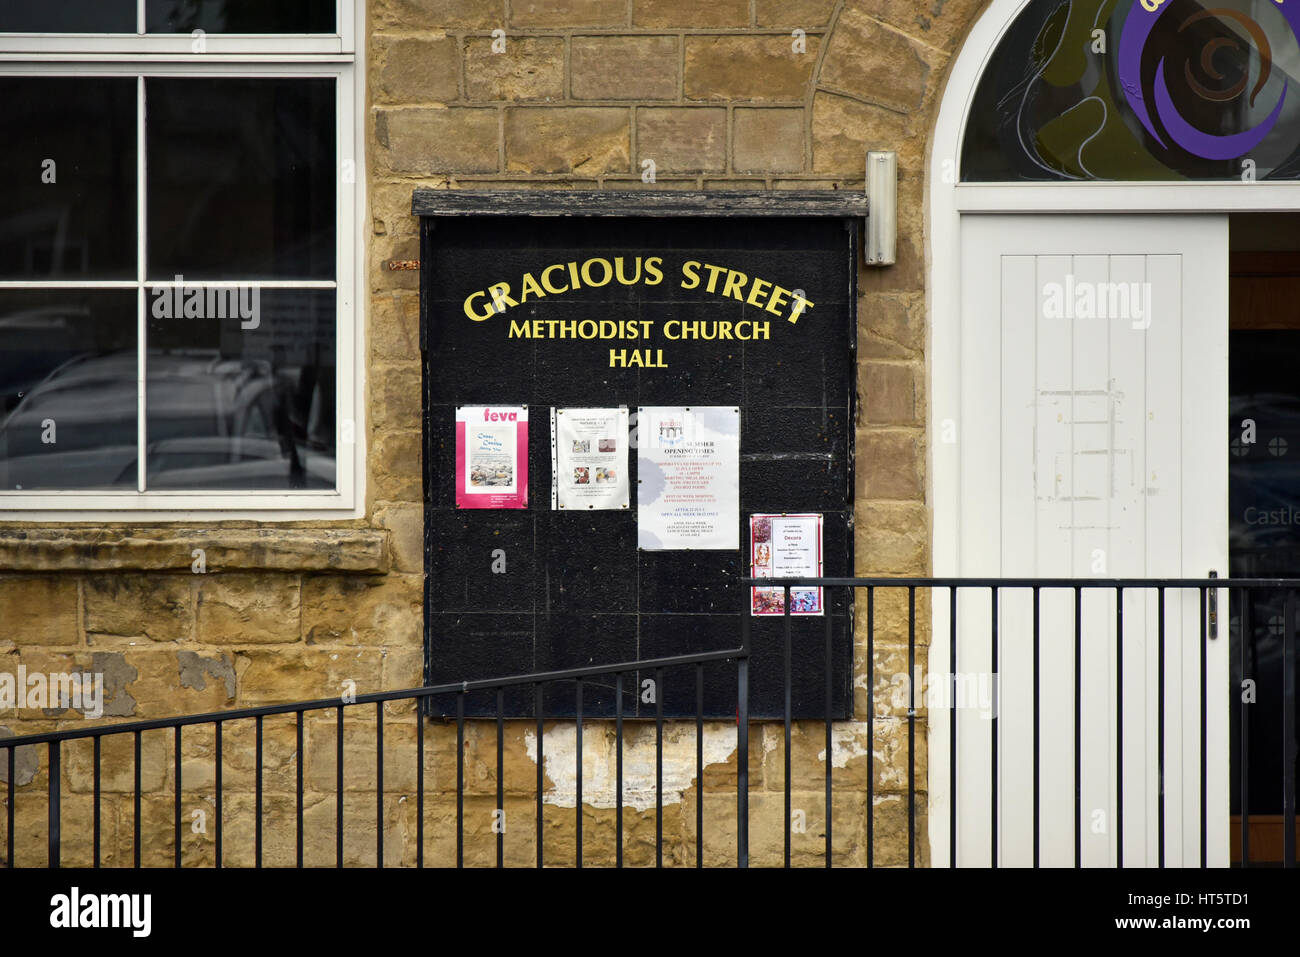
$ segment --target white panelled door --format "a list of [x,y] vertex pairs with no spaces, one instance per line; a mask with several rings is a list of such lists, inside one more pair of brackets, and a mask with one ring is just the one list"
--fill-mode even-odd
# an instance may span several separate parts
[[[1225,216],[972,215],[962,216],[960,343],[944,347],[959,357],[960,387],[954,458],[960,476],[945,508],[956,512],[955,569],[936,569],[941,574],[1013,577],[1206,577],[1211,569],[1227,574],[1227,220]],[[1138,589],[1124,593],[1122,652],[1116,640],[1116,592],[1083,591],[1079,682],[1080,856],[1084,866],[1115,866],[1131,866],[1156,865],[1159,809],[1156,592]],[[1034,807],[1033,635],[1030,590],[1005,590],[998,607],[997,856],[1002,867],[1033,863]],[[1039,851],[1043,866],[1073,866],[1075,849],[1074,591],[1043,590],[1041,600],[1038,763]],[[1166,599],[1165,670],[1165,863],[1174,866],[1200,863],[1200,618],[1197,592],[1169,592]],[[994,849],[992,721],[975,707],[958,711],[957,864],[989,864]],[[1208,863],[1226,865],[1228,854],[1227,629],[1207,647]],[[960,595],[958,675],[992,671],[991,597],[970,588]],[[936,665],[946,657],[947,598],[935,596]],[[943,826],[932,829],[936,861],[946,860],[948,807],[932,807]],[[933,757],[935,773],[948,772],[943,747]],[[1117,662],[1122,654],[1123,689],[1116,695]]]

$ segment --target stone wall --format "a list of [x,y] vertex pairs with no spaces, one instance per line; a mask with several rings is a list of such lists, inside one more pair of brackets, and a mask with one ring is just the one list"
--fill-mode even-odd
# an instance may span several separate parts
[[[0,672],[95,669],[108,677],[106,721],[170,715],[338,695],[350,680],[359,692],[415,686],[421,681],[421,439],[417,272],[391,270],[390,262],[419,259],[418,222],[410,213],[412,189],[863,189],[866,150],[893,149],[900,155],[898,264],[859,272],[856,548],[858,574],[925,574],[928,570],[923,157],[948,62],[984,0],[370,0],[368,48],[368,467],[366,519],[323,528],[219,522],[206,527],[0,527]],[[875,863],[906,863],[908,761],[917,768],[920,861],[925,861],[925,712],[915,720],[917,754],[908,753],[907,695],[897,693],[907,669],[907,591],[877,592],[874,661],[867,661],[866,596],[858,596],[855,720],[835,728],[835,860],[856,865],[866,861],[866,754],[875,754]],[[702,782],[694,780],[694,728],[669,729],[676,790],[667,796],[665,862],[694,864],[694,802],[705,795],[708,864],[735,860],[734,724],[709,725],[710,761]],[[386,710],[385,857],[393,864],[415,861],[414,714],[404,704]],[[751,847],[756,864],[781,858],[783,729],[756,726],[751,736]],[[309,716],[304,731],[308,863],[333,863],[334,718]],[[297,751],[293,719],[266,719],[267,861],[291,864]],[[426,733],[425,862],[447,864],[454,849],[455,728],[434,723]],[[487,864],[494,854],[495,726],[471,724],[466,738],[468,861]],[[535,743],[531,723],[510,723],[505,737],[507,860],[531,863]],[[251,862],[251,721],[226,728],[223,820],[227,863]],[[170,862],[174,781],[169,733],[149,732],[142,750],[144,857]],[[792,788],[806,824],[794,838],[795,861],[813,863],[823,847],[823,730],[816,725],[795,727]],[[584,760],[585,798],[587,860],[613,860],[612,728],[590,722]],[[187,734],[182,768],[187,862],[212,860],[213,733]],[[130,863],[132,823],[130,742],[105,743],[104,848],[114,864]],[[572,724],[551,726],[547,738],[547,861],[572,861],[575,813],[562,761]],[[65,747],[65,863],[87,859],[89,827],[89,744]],[[373,776],[358,772],[345,801],[347,861],[372,863],[376,823]],[[19,835],[43,836],[46,755],[24,753],[17,778]],[[625,809],[627,862],[652,863],[655,819],[651,807]],[[16,734],[81,725],[86,719],[58,709],[0,713],[0,722]],[[361,768],[373,764],[375,713],[366,707],[347,717]],[[626,767],[653,766],[653,729],[631,727]],[[917,664],[925,666],[928,596],[918,592]],[[865,723],[870,686],[875,688],[875,732]],[[196,574],[193,549],[204,549],[206,567]]]

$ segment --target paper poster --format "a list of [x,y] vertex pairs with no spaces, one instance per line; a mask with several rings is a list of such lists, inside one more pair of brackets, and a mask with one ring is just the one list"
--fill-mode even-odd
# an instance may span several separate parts
[[617,408],[591,409],[580,408],[552,409],[552,507],[563,510],[582,509],[627,509],[629,505],[628,448],[628,410],[626,406]]
[[644,550],[707,549],[739,549],[739,465],[740,413],[736,407],[643,407],[638,410],[638,546]]
[[457,482],[456,503],[458,508],[527,508],[528,483],[528,409],[523,406],[458,406],[456,416],[456,466]]
[[[822,576],[822,514],[755,514],[750,516],[751,578],[805,578]],[[823,590],[819,587],[791,587],[790,598],[792,615],[823,615]],[[768,588],[752,587],[752,615],[784,615],[784,586]]]

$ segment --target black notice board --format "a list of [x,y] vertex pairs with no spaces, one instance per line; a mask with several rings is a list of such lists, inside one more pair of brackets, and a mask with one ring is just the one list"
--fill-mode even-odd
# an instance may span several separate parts
[[[563,218],[496,215],[422,219],[421,338],[424,355],[426,678],[430,685],[737,647],[749,597],[738,579],[748,573],[748,514],[756,512],[821,512],[824,516],[824,573],[851,575],[855,385],[857,219],[838,217]],[[560,512],[550,510],[550,407],[735,406],[741,410],[741,549],[734,551],[638,551],[635,449],[629,457],[633,503],[628,511]],[[527,405],[529,409],[529,507],[521,510],[458,510],[455,497],[455,411],[457,405]],[[795,716],[824,717],[826,628],[832,631],[832,713],[849,718],[852,705],[852,599],[841,590],[826,594],[827,617],[793,619],[792,705]],[[756,718],[784,714],[782,619],[753,618],[749,708]],[[555,288],[565,285],[569,266],[597,258],[622,261],[624,279],[658,256],[662,282],[610,283],[519,300],[525,273],[535,278],[550,264],[567,264],[549,275]],[[653,322],[643,341],[511,337],[512,320]],[[706,665],[703,691],[706,717],[734,717],[738,701],[735,665]],[[726,326],[698,326],[697,339],[666,338],[664,324],[675,319],[708,323],[768,321],[767,338],[703,339]],[[696,673],[692,666],[665,673],[660,693],[668,716],[696,714]],[[466,300],[497,282],[508,282],[516,304],[482,320],[469,318]],[[725,273],[709,292],[706,268],[696,289],[683,289],[688,261],[746,274],[748,284],[724,297]],[[583,681],[583,714],[595,717],[615,714],[613,677]],[[641,699],[643,674],[624,676],[624,716],[654,716],[655,708]],[[573,684],[548,688],[543,702],[546,716],[571,716],[576,709]],[[522,686],[504,693],[506,716],[534,716],[534,689]],[[788,304],[776,315],[769,295],[777,284],[812,303],[792,324]],[[495,695],[467,695],[466,714],[495,714]],[[433,714],[454,714],[455,701],[430,701]],[[755,276],[772,284],[748,304]],[[493,572],[493,553],[504,551],[506,572]],[[481,294],[468,304],[480,313],[492,300]],[[628,349],[627,358],[612,359],[610,349]],[[632,349],[642,352],[640,367],[629,362]]]

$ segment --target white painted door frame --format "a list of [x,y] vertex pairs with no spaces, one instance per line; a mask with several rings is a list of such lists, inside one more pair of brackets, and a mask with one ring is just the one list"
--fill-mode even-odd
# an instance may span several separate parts
[[[961,275],[962,216],[1004,213],[1088,215],[1102,213],[1144,214],[1300,211],[1300,183],[1183,183],[1149,182],[1101,183],[961,184],[960,147],[973,95],[1000,39],[1031,0],[993,0],[974,25],[953,62],[928,148],[926,184],[927,198],[926,274],[928,394],[928,495],[933,510],[932,566],[935,576],[955,575],[960,567],[958,529],[961,472],[958,444],[941,442],[945,429],[961,419],[960,334],[962,300]],[[948,812],[948,730],[945,722],[934,722],[929,729],[929,826],[933,861],[942,866],[946,859]],[[937,674],[947,672],[947,643],[936,641],[931,649],[930,671]]]

